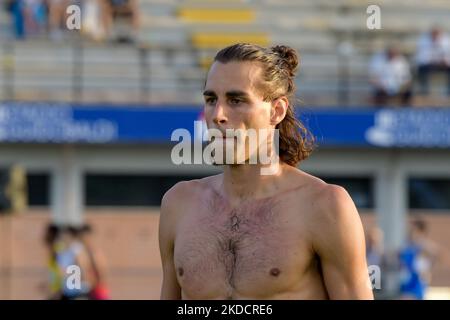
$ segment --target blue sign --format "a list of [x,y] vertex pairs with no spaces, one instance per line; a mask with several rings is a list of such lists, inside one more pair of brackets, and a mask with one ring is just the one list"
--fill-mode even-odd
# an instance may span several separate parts
[[401,147],[426,148],[450,148],[450,110],[446,109],[431,108],[429,109],[389,109],[343,110],[337,109],[311,112],[301,117],[316,137],[320,145],[331,146],[346,146]]
[[[170,143],[172,134],[176,129],[185,128],[195,137],[194,121],[201,120],[201,108],[197,106],[129,106],[83,105],[38,103],[2,103],[0,107],[0,143],[100,143],[104,144],[139,143]],[[298,116],[314,135],[319,146],[340,147],[405,147],[450,148],[450,109],[344,109],[334,108],[330,109],[308,110]]]

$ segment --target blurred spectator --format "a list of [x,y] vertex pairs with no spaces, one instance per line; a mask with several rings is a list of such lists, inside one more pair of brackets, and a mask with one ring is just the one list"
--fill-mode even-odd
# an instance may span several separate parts
[[111,37],[113,33],[113,29],[117,30],[117,28],[122,21],[126,20],[133,30],[133,34],[123,35],[121,31],[118,36],[115,37],[118,42],[132,42],[134,41],[139,29],[139,19],[138,0],[101,0],[102,10],[102,19],[105,32],[108,37]]
[[5,6],[6,6],[7,11],[11,14],[12,20],[12,25],[14,33],[14,36],[18,39],[23,39],[25,36],[25,31],[24,8],[24,4],[23,0],[6,0]]
[[101,21],[102,16],[101,11],[101,0],[84,0],[83,4],[82,13],[82,30],[85,36],[97,41],[103,40],[105,37],[105,32],[104,27]]
[[[397,286],[391,284],[392,274],[398,272],[398,263],[397,254],[394,252],[387,252],[384,248],[384,234],[380,227],[375,226],[367,230],[366,235],[366,257],[369,268],[369,271],[376,270],[369,267],[379,267],[380,273],[380,278],[378,283],[381,287],[374,287],[373,293],[375,299],[388,299],[392,298],[392,293],[389,292],[389,288],[392,287],[392,290],[397,290]],[[377,284],[376,280],[371,282]]]
[[15,38],[20,39],[41,34],[46,29],[47,21],[47,4],[45,0],[7,0],[6,5],[7,11],[11,14],[14,34]]
[[[81,299],[104,300],[109,299],[110,295],[106,284],[105,259],[101,251],[96,247],[92,241],[92,229],[90,225],[76,226],[60,226],[53,224],[49,224],[46,229],[44,241],[48,255],[48,280],[45,285],[40,285],[41,289],[45,290],[45,295],[48,300],[77,300]],[[79,266],[81,274],[81,288],[71,288],[67,285],[68,277],[74,275],[68,271],[70,266]]]
[[[51,224],[47,227],[44,239],[44,243],[48,252],[48,282],[43,287],[47,299],[52,300],[77,300],[81,299],[104,300],[109,299],[109,291],[106,284],[105,259],[101,251],[96,247],[92,241],[92,229],[90,225],[76,226],[59,226]],[[68,277],[74,274],[67,271],[70,266],[79,266],[81,274],[81,288],[71,288],[67,285]]]
[[45,286],[47,299],[52,300],[58,300],[61,298],[62,276],[61,272],[58,266],[57,259],[58,252],[59,250],[58,241],[60,234],[60,227],[50,223],[47,227],[46,232],[44,237],[44,241],[48,254],[48,261],[47,265],[48,269],[48,285]]
[[63,36],[63,32],[66,27],[66,19],[67,15],[66,13],[67,7],[71,4],[72,0],[46,0],[48,6],[50,39],[57,41],[62,40]]
[[369,266],[374,265],[381,267],[383,263],[383,257],[384,253],[383,244],[383,234],[382,230],[378,227],[371,227],[366,234],[366,250],[367,262]]
[[88,275],[91,289],[90,294],[90,299],[97,300],[104,300],[109,299],[109,292],[106,284],[105,273],[106,275],[105,266],[106,266],[105,259],[101,251],[96,247],[92,241],[92,227],[87,224],[80,227],[80,239],[84,246],[86,251],[89,262],[88,270],[89,274]]
[[447,94],[450,95],[450,41],[447,35],[438,27],[434,27],[431,31],[424,34],[419,39],[417,48],[416,59],[418,70],[418,77],[421,88],[421,94],[429,94],[429,76],[434,73],[443,72],[447,74]]
[[23,0],[24,6],[23,4],[23,9],[25,24],[25,31],[27,36],[31,36],[39,34],[45,30],[47,22],[47,10],[45,1],[41,0]]
[[409,236],[407,244],[400,252],[399,256],[401,267],[401,283],[400,288],[401,298],[406,299],[416,299],[420,300],[424,299],[427,287],[431,281],[432,272],[432,266],[439,260],[449,259],[446,250],[431,239],[428,234],[428,227],[425,221],[421,219],[415,219],[410,225]]
[[370,81],[374,87],[374,101],[376,105],[383,106],[389,103],[390,104],[396,99],[400,99],[400,103],[403,105],[408,105],[411,100],[411,75],[409,63],[403,55],[394,47],[392,46],[387,48],[384,52],[378,53],[374,55],[370,63],[369,71],[370,77]]
[[[62,292],[61,299],[64,300],[89,299],[89,295],[91,287],[88,278],[88,273],[87,273],[89,262],[88,257],[83,244],[80,239],[80,230],[74,226],[64,227],[62,234],[62,243],[63,247],[61,251],[58,252],[57,259],[58,265],[63,276],[61,291]],[[67,284],[71,275],[68,271],[70,266],[79,266],[81,273],[81,288],[71,288]]]

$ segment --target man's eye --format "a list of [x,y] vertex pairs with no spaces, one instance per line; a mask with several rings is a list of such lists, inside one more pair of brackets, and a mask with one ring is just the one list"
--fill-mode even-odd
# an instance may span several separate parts
[[229,101],[231,105],[236,105],[240,103],[242,101],[238,99],[230,99]]
[[215,98],[208,98],[205,100],[206,104],[211,105],[216,103],[217,99]]

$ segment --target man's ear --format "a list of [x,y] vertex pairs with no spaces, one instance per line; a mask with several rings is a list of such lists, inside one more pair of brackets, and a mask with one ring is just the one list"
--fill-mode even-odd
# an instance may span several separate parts
[[276,126],[278,124],[283,120],[286,114],[287,110],[289,106],[289,102],[287,98],[288,97],[283,96],[273,101],[271,111],[271,118],[270,120],[272,125]]

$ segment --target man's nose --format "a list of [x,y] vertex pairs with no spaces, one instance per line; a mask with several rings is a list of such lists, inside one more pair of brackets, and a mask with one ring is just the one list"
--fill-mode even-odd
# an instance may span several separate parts
[[217,102],[216,106],[214,107],[213,118],[213,122],[217,125],[221,124],[225,124],[227,121],[227,117],[226,117],[224,108],[220,102]]

